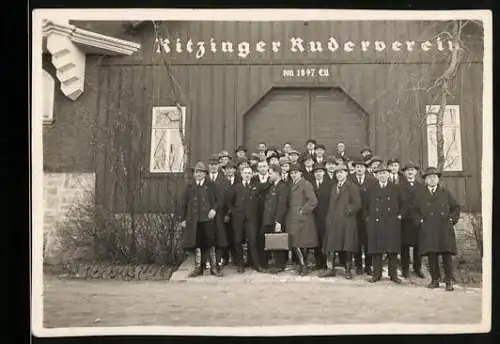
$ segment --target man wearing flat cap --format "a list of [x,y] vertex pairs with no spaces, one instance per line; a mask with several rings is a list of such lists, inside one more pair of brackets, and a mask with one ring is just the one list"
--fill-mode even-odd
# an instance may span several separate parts
[[428,167],[422,174],[425,183],[424,190],[416,195],[415,202],[415,217],[420,225],[419,240],[419,250],[421,255],[428,256],[431,276],[431,283],[427,286],[430,288],[439,288],[440,273],[438,257],[442,257],[446,285],[445,291],[454,291],[453,285],[454,275],[452,257],[457,254],[456,240],[454,227],[459,220],[460,212],[460,206],[448,189],[439,183],[441,173],[436,167]]
[[413,247],[412,263],[414,273],[420,278],[425,278],[420,268],[422,267],[418,244],[419,230],[419,225],[415,219],[415,199],[416,195],[424,190],[423,184],[415,179],[419,168],[414,162],[408,162],[402,169],[404,176],[401,180],[400,187],[406,212],[402,220],[401,254],[401,269],[404,278],[409,278],[410,252],[410,247]]
[[326,148],[324,144],[317,144],[315,147],[315,152],[314,159],[315,163],[323,164],[324,166],[326,158],[325,155]]
[[312,156],[314,160],[315,154],[315,148],[317,144],[316,140],[312,139],[308,139],[305,144],[305,148],[306,150],[301,154],[299,159],[299,163],[303,164],[304,158],[307,156]]
[[[351,181],[357,186],[360,191],[361,203],[362,205],[357,214],[357,223],[359,248],[354,257],[357,275],[361,275],[365,272],[368,276],[372,274],[372,261],[371,257],[368,253],[367,247],[368,243],[367,244],[366,222],[364,216],[364,212],[367,208],[368,192],[369,188],[374,185],[377,181],[371,174],[367,172],[367,165],[361,156],[357,158],[353,159],[353,165],[356,172],[350,176]],[[364,257],[364,268],[363,265],[363,255]]]
[[361,200],[359,190],[348,178],[348,168],[344,165],[338,165],[336,168],[336,176],[338,181],[331,189],[331,194],[329,200],[329,205],[325,223],[326,227],[323,245],[323,253],[327,256],[328,268],[320,277],[336,276],[334,264],[335,252],[339,253],[344,252],[345,260],[345,279],[352,279],[352,264],[353,256],[358,250],[358,234],[356,222],[356,217],[358,212],[361,208]]
[[401,243],[401,222],[402,218],[405,213],[403,201],[398,186],[389,182],[389,168],[384,164],[380,164],[374,171],[378,180],[368,189],[365,213],[367,238],[368,244],[368,254],[372,254],[374,272],[368,282],[378,282],[382,277],[382,258],[384,254],[387,254],[389,269],[389,278],[396,283],[400,285],[401,281],[397,275],[397,257],[400,251]]
[[185,188],[182,192],[177,207],[177,214],[180,220],[180,224],[183,229],[182,240],[184,249],[193,250],[195,254],[194,268],[188,277],[196,277],[203,274],[206,261],[210,262],[210,273],[219,277],[223,276],[217,261],[215,246],[217,245],[217,230],[215,220],[217,213],[216,209],[221,209],[222,200],[217,193],[216,186],[207,177],[208,170],[203,162],[197,162],[192,169],[193,171],[193,180],[187,184]]
[[292,164],[290,168],[290,173],[292,180],[292,184],[290,187],[290,192],[286,222],[286,229],[290,237],[290,245],[298,259],[299,265],[297,272],[301,275],[307,274],[306,264],[307,260],[308,249],[315,248],[318,244],[318,240],[313,211],[318,202],[311,183],[302,177],[300,167],[296,164]]
[[315,250],[316,269],[326,269],[326,258],[322,251],[322,245],[325,232],[325,221],[328,210],[332,184],[325,176],[325,168],[321,163],[316,163],[313,167],[313,171],[315,179],[312,185],[313,185],[314,190],[318,203],[313,212],[314,214],[315,223],[318,235],[318,246]]

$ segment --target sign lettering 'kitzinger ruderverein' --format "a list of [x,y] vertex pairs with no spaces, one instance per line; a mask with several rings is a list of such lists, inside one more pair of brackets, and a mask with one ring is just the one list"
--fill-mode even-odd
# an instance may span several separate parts
[[156,50],[157,54],[163,52],[169,54],[175,53],[180,54],[187,53],[195,55],[196,59],[200,59],[209,54],[213,54],[221,52],[230,56],[234,54],[241,58],[246,58],[252,53],[263,54],[269,50],[277,54],[282,49],[288,49],[292,52],[301,53],[305,52],[316,53],[328,52],[333,53],[343,52],[350,53],[360,49],[363,52],[384,52],[388,51],[399,52],[406,52],[410,53],[419,51],[428,52],[436,51],[438,52],[451,51],[459,48],[459,45],[451,40],[444,40],[439,37],[432,40],[421,41],[409,40],[381,41],[383,40],[353,42],[352,40],[344,41],[340,41],[333,37],[329,37],[327,41],[306,41],[300,37],[293,37],[283,45],[281,41],[275,41],[267,42],[262,40],[252,44],[246,41],[235,42],[222,40],[218,41],[211,37],[209,41],[194,41],[191,39],[184,41],[178,38],[173,41],[167,38],[163,39],[159,38],[155,40]]

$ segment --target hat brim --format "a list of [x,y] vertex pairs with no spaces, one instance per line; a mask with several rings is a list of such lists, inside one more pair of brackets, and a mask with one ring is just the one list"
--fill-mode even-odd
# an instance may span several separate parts
[[423,172],[422,177],[425,178],[430,175],[438,175],[436,176],[441,177],[442,173],[440,172],[432,172],[430,173],[424,173]]
[[416,169],[414,170],[418,170],[421,169],[417,166],[404,166],[401,170],[401,171],[405,171],[411,168]]
[[390,172],[390,169],[388,168],[385,168],[381,169],[376,169],[374,172],[374,173],[385,172],[383,171]]

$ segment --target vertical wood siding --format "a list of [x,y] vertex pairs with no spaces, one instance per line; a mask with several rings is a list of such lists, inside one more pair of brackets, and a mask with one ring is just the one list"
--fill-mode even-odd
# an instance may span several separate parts
[[[286,67],[297,66],[296,56],[284,48],[278,54],[264,53],[261,59],[224,64],[222,56],[210,63],[197,61],[187,54],[171,60],[170,70],[180,88],[177,98],[166,67],[158,63],[152,64],[151,50],[144,44],[140,61],[127,58],[120,59],[110,58],[100,70],[100,91],[98,105],[98,124],[109,132],[120,125],[125,125],[129,133],[136,132],[137,127],[144,131],[143,137],[128,136],[140,149],[139,158],[126,164],[140,175],[142,190],[137,197],[135,206],[139,211],[156,212],[172,211],[183,175],[175,174],[149,174],[152,106],[171,106],[178,102],[187,107],[186,129],[191,163],[209,158],[210,154],[226,149],[232,152],[244,139],[244,115],[273,87],[339,87],[368,114],[368,142],[382,158],[399,157],[403,162],[413,160],[425,166],[426,160],[425,128],[419,127],[419,117],[433,98],[423,90],[446,66],[437,62],[430,63],[428,55],[403,56],[388,64],[388,56],[365,56],[360,52],[343,58],[325,62],[308,53],[304,53],[304,58],[317,68],[329,68],[331,76],[327,79],[284,81],[281,71]],[[299,34],[311,39],[319,35],[334,33],[338,37],[369,40],[415,36],[424,36],[425,24],[409,25],[403,22],[395,22],[387,26],[366,22],[355,23],[349,26],[339,22],[310,23],[306,26],[295,23],[265,23],[261,25],[242,22],[216,25],[209,23],[178,23],[172,31],[179,30],[181,38],[226,37],[235,39],[244,35],[252,42],[262,38],[267,40]],[[461,105],[462,148],[464,173],[453,176],[445,176],[444,180],[466,210],[480,211],[482,98],[482,63],[468,62],[460,66],[449,103]],[[123,203],[124,191],[118,184],[119,177],[113,170],[117,163],[106,134],[99,136],[102,148],[96,159],[98,201],[117,211],[125,211]]]

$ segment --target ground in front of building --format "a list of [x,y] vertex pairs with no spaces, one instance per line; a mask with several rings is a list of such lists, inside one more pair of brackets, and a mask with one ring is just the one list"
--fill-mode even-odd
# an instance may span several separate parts
[[431,291],[424,286],[429,281],[412,276],[401,285],[397,285],[386,279],[373,284],[367,282],[367,276],[355,276],[354,280],[345,280],[340,267],[336,278],[319,279],[316,272],[302,278],[290,271],[275,275],[258,273],[250,270],[238,275],[232,266],[225,269],[226,277],[202,276],[191,280],[186,277],[191,266],[189,258],[172,277],[170,281],[127,281],[62,279],[52,275],[44,275],[44,328],[102,326],[259,326],[313,324],[328,325],[340,324],[387,323],[428,324],[472,324],[481,322],[481,289],[457,285],[455,292],[445,292],[443,287]]

